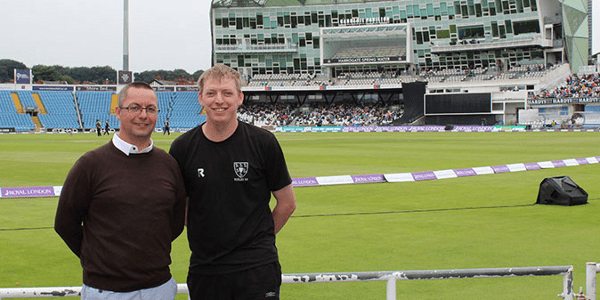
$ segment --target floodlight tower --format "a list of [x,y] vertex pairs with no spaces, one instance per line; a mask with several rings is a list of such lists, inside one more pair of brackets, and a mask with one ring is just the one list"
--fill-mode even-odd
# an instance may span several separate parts
[[128,0],[124,0],[124,8],[123,29],[123,71],[129,71],[129,44],[128,23]]

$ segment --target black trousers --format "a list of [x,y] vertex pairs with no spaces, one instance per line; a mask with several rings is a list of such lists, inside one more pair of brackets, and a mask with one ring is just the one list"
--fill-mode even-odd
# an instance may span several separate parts
[[275,262],[266,265],[238,272],[225,274],[215,274],[209,275],[189,273],[187,280],[190,298],[193,300],[245,300],[280,300],[280,288],[282,280],[281,268],[279,262]]

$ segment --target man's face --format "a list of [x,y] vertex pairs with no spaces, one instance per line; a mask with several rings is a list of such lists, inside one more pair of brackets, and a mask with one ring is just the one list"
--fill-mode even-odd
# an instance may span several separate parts
[[225,123],[233,121],[237,118],[237,108],[243,103],[243,93],[237,90],[233,79],[225,77],[220,80],[216,79],[208,79],[204,84],[203,92],[199,96],[199,102],[204,108],[207,115],[207,122],[225,122]]
[[[157,115],[149,114],[146,109],[142,109],[138,112],[134,112],[130,109],[122,109],[117,106],[116,113],[117,120],[120,120],[120,130],[119,137],[125,141],[133,144],[134,141],[149,140],[157,122]],[[147,108],[152,107],[156,109],[158,101],[156,96],[152,90],[131,87],[127,92],[127,96],[121,105],[123,107],[132,107]]]

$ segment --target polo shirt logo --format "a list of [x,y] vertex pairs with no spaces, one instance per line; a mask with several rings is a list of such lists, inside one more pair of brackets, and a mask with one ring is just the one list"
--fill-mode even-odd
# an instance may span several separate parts
[[233,179],[236,181],[247,181],[248,179],[244,177],[246,176],[248,172],[249,166],[248,162],[234,162],[234,165],[233,165],[235,173],[238,177],[238,178]]

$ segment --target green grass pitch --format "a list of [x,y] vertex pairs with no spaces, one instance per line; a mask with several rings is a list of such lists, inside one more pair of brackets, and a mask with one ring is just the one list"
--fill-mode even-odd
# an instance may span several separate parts
[[[599,217],[600,213],[600,164],[416,182],[366,184],[295,188],[298,208],[277,238],[283,272],[287,274],[329,272],[422,270],[574,265],[574,291],[585,285],[585,262],[600,261]],[[598,132],[528,132],[508,133],[411,132],[407,133],[277,133],[293,177],[373,174],[429,171],[600,156],[600,136]],[[57,198],[0,198],[0,288],[23,287],[81,286],[81,268],[77,259],[52,229]],[[0,187],[61,185],[73,162],[85,152],[106,143],[109,138],[88,134],[41,134],[5,135],[0,135]],[[562,276],[397,281],[397,299],[556,299],[562,288]],[[385,299],[386,282],[283,284],[281,299]],[[589,204],[569,207],[563,206],[534,205],[541,180],[554,176],[568,176],[589,193]],[[185,233],[174,242],[171,268],[176,281],[185,283],[189,254]],[[154,134],[155,145],[166,150],[177,135]],[[177,299],[187,299],[185,295],[178,295]]]

